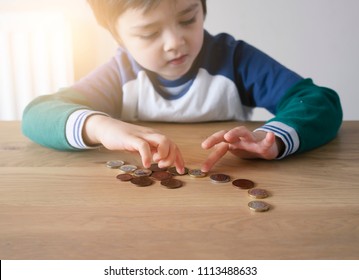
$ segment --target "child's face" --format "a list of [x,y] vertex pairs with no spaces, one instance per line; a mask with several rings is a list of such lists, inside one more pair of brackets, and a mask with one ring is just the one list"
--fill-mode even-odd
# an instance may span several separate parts
[[117,24],[117,30],[123,47],[125,47],[138,63],[143,67],[158,74],[164,78],[170,80],[174,80],[179,78],[188,72],[201,49],[203,42],[203,31],[204,17],[201,0],[166,0],[160,2],[158,6],[146,12],[140,9],[127,9],[119,18]]

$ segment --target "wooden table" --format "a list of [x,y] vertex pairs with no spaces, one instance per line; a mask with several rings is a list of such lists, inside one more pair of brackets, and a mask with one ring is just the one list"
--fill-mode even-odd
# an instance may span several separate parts
[[[246,204],[251,200],[245,191],[233,187],[231,183],[213,184],[208,177],[197,179],[187,176],[179,178],[186,184],[182,188],[173,190],[162,188],[158,182],[148,188],[141,188],[115,179],[118,171],[107,168],[105,162],[112,159],[121,159],[140,166],[139,156],[125,152],[111,152],[104,149],[82,152],[61,152],[39,146],[22,136],[19,122],[0,122],[0,259],[359,259],[359,121],[349,121],[344,123],[337,138],[327,145],[310,152],[279,161],[241,160],[228,153],[210,173],[222,172],[234,178],[246,178],[255,181],[256,186],[267,189],[272,195],[264,200],[272,205],[271,211],[260,213],[251,212]],[[208,153],[199,147],[204,138],[217,130],[233,128],[238,123],[174,124],[151,124],[146,125],[159,128],[180,145],[188,168],[198,168]],[[249,123],[250,127],[255,128],[259,123]]]

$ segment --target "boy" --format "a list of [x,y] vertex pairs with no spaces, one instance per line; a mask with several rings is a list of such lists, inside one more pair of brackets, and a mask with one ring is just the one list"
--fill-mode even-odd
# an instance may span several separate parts
[[88,0],[99,24],[109,30],[120,46],[118,52],[112,60],[67,89],[52,95],[38,97],[26,107],[23,117],[23,133],[40,144],[58,149],[86,149],[102,145],[111,150],[121,150],[136,151],[140,154],[144,167],[149,167],[153,161],[164,167],[174,165],[181,174],[184,170],[184,161],[180,151],[175,143],[159,131],[129,123],[136,120],[149,121],[194,122],[234,120],[246,120],[252,107],[264,107],[276,116],[254,132],[241,125],[229,131],[220,131],[207,138],[202,144],[202,148],[213,150],[200,169],[207,173],[219,159],[228,151],[243,158],[281,159],[291,154],[306,151],[324,144],[335,137],[342,121],[342,111],[338,95],[332,90],[314,85],[311,79],[304,79],[253,47],[242,41],[237,41],[227,34],[211,35],[203,28],[206,11],[206,0]]

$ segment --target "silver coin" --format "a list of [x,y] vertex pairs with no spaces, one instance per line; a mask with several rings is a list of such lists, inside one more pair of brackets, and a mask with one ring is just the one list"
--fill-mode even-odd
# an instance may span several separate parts
[[115,169],[119,168],[125,164],[124,161],[120,160],[111,160],[106,162],[106,166],[109,168]]
[[137,166],[133,165],[123,165],[121,166],[120,166],[119,170],[123,172],[124,173],[131,173],[135,171],[136,169],[137,171]]
[[249,208],[253,211],[257,212],[261,212],[268,211],[270,209],[270,205],[267,203],[263,201],[252,201],[248,203]]
[[267,191],[263,189],[258,188],[254,188],[249,190],[248,191],[248,195],[253,198],[258,199],[262,199],[268,197],[269,195]]
[[190,169],[188,172],[189,176],[196,178],[201,178],[206,176],[208,174],[204,172],[203,172],[199,169]]
[[133,174],[133,175],[137,177],[150,176],[152,173],[153,172],[149,169],[138,169],[134,171]]

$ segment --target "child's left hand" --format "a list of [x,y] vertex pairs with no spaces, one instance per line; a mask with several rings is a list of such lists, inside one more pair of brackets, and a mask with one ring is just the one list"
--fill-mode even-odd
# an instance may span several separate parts
[[261,158],[269,160],[277,158],[277,157],[284,148],[283,142],[271,132],[259,131],[254,132],[243,126],[239,126],[228,131],[224,130],[215,133],[202,142],[202,148],[207,150],[213,148],[213,150],[203,164],[201,170],[204,172],[208,172],[218,160],[222,158],[228,151],[241,158]]

